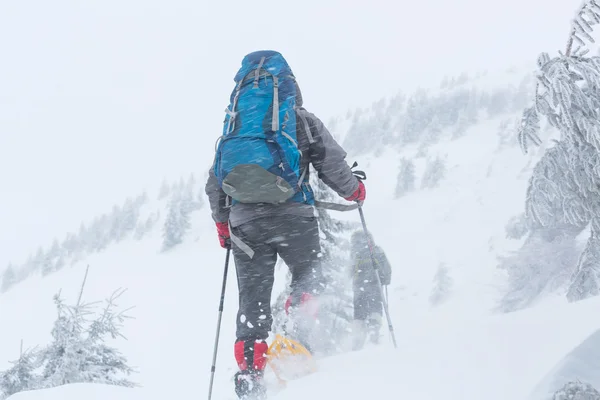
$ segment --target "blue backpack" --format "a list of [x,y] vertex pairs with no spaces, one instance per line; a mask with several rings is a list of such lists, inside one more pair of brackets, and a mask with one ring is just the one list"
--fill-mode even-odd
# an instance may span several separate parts
[[214,166],[214,171],[222,190],[236,202],[247,203],[281,203],[292,201],[313,204],[313,197],[308,185],[303,182],[307,171],[301,171],[301,153],[298,147],[296,132],[296,103],[297,87],[292,71],[281,54],[274,51],[258,51],[247,55],[242,62],[242,66],[234,78],[236,85],[230,97],[230,104],[226,110],[223,133],[217,148]]

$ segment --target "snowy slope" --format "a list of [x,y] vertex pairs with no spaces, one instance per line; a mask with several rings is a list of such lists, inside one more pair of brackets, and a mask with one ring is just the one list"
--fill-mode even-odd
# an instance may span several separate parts
[[[368,197],[364,209],[369,227],[393,264],[394,273],[390,294],[390,309],[400,347],[394,351],[389,345],[319,360],[319,372],[294,383],[273,398],[292,400],[337,397],[350,400],[406,394],[419,398],[491,399],[524,398],[554,378],[553,370],[566,355],[600,327],[600,321],[589,317],[599,307],[597,299],[570,305],[562,297],[550,296],[533,308],[500,316],[493,311],[505,288],[505,276],[496,269],[497,257],[520,245],[505,238],[504,227],[508,219],[522,211],[529,169],[539,153],[524,157],[515,145],[501,145],[497,133],[504,121],[519,117],[516,113],[482,119],[458,139],[451,140],[446,136],[429,148],[426,157],[417,160],[417,177],[421,176],[427,159],[439,154],[447,157],[448,174],[436,189],[419,190],[394,201],[393,195],[400,156],[416,157],[418,147],[383,148],[376,154],[350,154],[368,174]],[[129,390],[82,385],[14,396],[18,400],[89,398],[148,399],[204,397],[207,389],[225,251],[219,248],[207,206],[193,214],[193,226],[184,243],[167,252],[160,253],[163,216],[152,232],[140,241],[125,240],[44,278],[35,276],[25,280],[0,297],[0,324],[3,328],[3,339],[0,343],[0,369],[8,366],[7,361],[17,358],[21,338],[27,347],[48,342],[55,311],[50,298],[61,288],[66,299],[75,299],[86,264],[91,267],[84,299],[100,300],[119,287],[129,288],[120,303],[124,306],[135,305],[133,320],[127,322],[125,333],[129,340],[115,343],[141,372],[132,378],[143,387]],[[232,376],[235,370],[232,352],[237,284],[232,271],[229,276],[214,397],[225,399],[233,397]],[[433,309],[429,303],[433,277],[441,263],[448,267],[454,283],[445,302]],[[143,208],[146,216],[163,204],[154,201]],[[339,217],[357,222],[358,213],[335,213]],[[273,297],[283,287],[279,278]],[[496,85],[507,85],[507,79],[497,79]]]

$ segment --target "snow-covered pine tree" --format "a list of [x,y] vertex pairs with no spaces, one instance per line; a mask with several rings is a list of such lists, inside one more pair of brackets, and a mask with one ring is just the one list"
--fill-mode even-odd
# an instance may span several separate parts
[[134,239],[138,240],[142,239],[145,235],[151,231],[157,222],[160,218],[160,211],[157,211],[148,216],[148,218],[144,221],[139,221],[137,225],[136,229],[134,233]]
[[4,272],[2,278],[2,283],[0,288],[0,292],[4,293],[5,292],[16,283],[17,279],[17,275],[15,269],[15,267],[11,264],[10,263]]
[[411,192],[415,189],[416,182],[416,178],[415,167],[414,163],[411,159],[402,158],[400,163],[399,172],[397,178],[397,182],[395,192],[395,198],[401,197]]
[[526,235],[529,229],[527,225],[527,221],[524,213],[518,215],[511,218],[505,227],[506,237],[512,239],[516,239],[516,240],[520,239]]
[[541,294],[553,291],[563,287],[569,280],[580,253],[580,250],[577,245],[575,230],[572,226],[565,225],[557,228],[534,229],[527,236],[522,247],[506,256],[500,257],[498,267],[506,272],[508,280],[508,291],[501,301],[500,307],[503,312],[512,312],[532,305]]
[[125,202],[120,210],[120,212],[113,217],[112,222],[113,223],[112,230],[112,236],[114,240],[118,242],[124,239],[129,234],[135,230],[140,213],[140,209],[144,202],[142,195],[135,200],[128,198]]
[[434,160],[430,160],[427,164],[421,182],[421,189],[436,188],[442,179],[443,180],[446,174],[446,162],[444,158],[438,156]]
[[63,250],[59,244],[57,239],[54,239],[53,243],[50,249],[46,252],[42,266],[41,270],[43,276],[47,275],[58,270],[64,266]]
[[434,114],[431,117],[428,124],[423,133],[421,139],[420,147],[420,151],[424,152],[439,141],[442,134],[442,126],[440,120],[438,116]]
[[443,263],[438,266],[437,271],[433,279],[433,285],[431,293],[429,299],[431,305],[436,306],[440,304],[445,301],[451,290],[453,284],[453,280],[449,274],[449,270],[447,266]]
[[117,218],[120,212],[120,208],[116,204],[112,209],[111,217],[105,214],[95,218],[94,219],[87,233],[87,239],[86,243],[88,252],[99,252],[107,248],[110,243],[116,238],[113,235],[112,227],[114,226],[111,222],[112,218]]
[[585,248],[581,255],[576,269],[571,280],[571,283],[567,293],[567,299],[572,302],[599,295],[600,290],[600,219],[596,215],[592,221],[591,233]]
[[126,378],[135,371],[127,365],[127,359],[116,349],[107,345],[104,339],[108,336],[114,339],[121,336],[120,332],[124,319],[129,318],[125,313],[129,310],[116,311],[116,300],[123,294],[125,290],[117,290],[106,302],[106,306],[93,321],[89,317],[94,314],[97,303],[82,302],[82,298],[87,276],[87,269],[86,276],[82,284],[78,300],[75,305],[68,305],[64,303],[59,293],[53,298],[59,314],[52,330],[52,341],[43,351],[43,365],[42,378],[44,387],[52,387],[72,383],[98,383],[132,387],[136,385]]
[[76,235],[72,233],[68,233],[62,243],[61,246],[63,250],[65,259],[70,259],[71,263],[75,262],[79,260],[79,256],[81,253],[81,246],[78,240]]
[[[540,146],[540,117],[544,117],[555,128],[560,132],[560,138],[553,147],[549,149],[536,166],[528,190],[526,204],[526,214],[532,226],[552,228],[564,223],[578,228],[577,233],[593,219],[600,217],[600,132],[600,57],[589,55],[587,43],[595,41],[591,35],[594,25],[600,23],[600,7],[597,0],[586,0],[579,8],[573,21],[565,52],[553,58],[546,53],[539,55],[535,104],[524,111],[519,132],[519,141],[524,152],[528,150],[529,142]],[[591,294],[589,282],[598,282],[600,271],[585,266],[591,265],[585,260],[593,260],[600,251],[600,242],[594,238],[595,230],[592,226],[592,235],[580,259],[579,273],[573,274],[569,298],[575,300],[583,293]]]
[[477,122],[479,108],[478,99],[478,92],[474,89],[470,91],[465,90],[460,92],[459,97],[455,99],[455,103],[458,108],[456,125],[452,133],[452,139],[457,139],[463,137],[466,133],[468,128],[469,128]]
[[403,123],[401,139],[403,143],[408,144],[417,142],[426,128],[429,122],[431,112],[429,105],[429,96],[425,90],[419,89],[421,90],[416,91],[413,96],[409,98],[406,108],[406,112]]
[[184,201],[183,200],[184,191],[178,189],[172,192],[170,202],[169,200],[167,215],[163,227],[163,243],[162,250],[165,251],[170,249],[182,243],[187,232],[191,226],[190,219],[189,204]]
[[[53,299],[59,313],[52,330],[52,342],[43,348],[22,352],[19,360],[13,363],[13,367],[0,373],[0,400],[4,400],[8,396],[21,391],[48,388],[73,383],[87,383],[106,384],[132,387],[137,385],[126,378],[136,371],[127,364],[127,359],[116,349],[105,344],[107,336],[113,339],[120,337],[124,321],[129,317],[126,310],[118,310],[116,302],[125,291],[120,289],[113,293],[100,313],[95,312],[96,303],[88,303],[81,301],[87,277],[88,269],[85,275],[76,305],[66,305],[58,292]],[[95,319],[90,318],[96,313]]]
[[161,200],[165,198],[170,194],[171,188],[165,177],[162,183],[160,189],[159,188],[158,200]]
[[0,400],[3,400],[12,395],[19,392],[38,389],[43,386],[42,380],[38,370],[42,365],[43,360],[41,352],[36,348],[23,351],[21,347],[19,359],[10,362],[13,366],[7,370],[0,373]]
[[577,380],[578,381],[569,382],[560,389],[553,394],[552,400],[600,400],[600,392],[594,388],[591,384]]

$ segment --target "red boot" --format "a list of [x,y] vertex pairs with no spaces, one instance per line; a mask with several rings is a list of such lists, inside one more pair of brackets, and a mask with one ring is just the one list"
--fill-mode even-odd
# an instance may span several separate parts
[[288,316],[290,312],[290,308],[296,308],[304,314],[310,316],[314,319],[318,318],[317,317],[318,311],[318,305],[316,299],[309,293],[306,292],[301,295],[299,304],[293,304],[293,296],[291,295],[288,297],[284,306],[284,310]]
[[240,370],[235,376],[235,389],[237,396],[241,399],[254,399],[258,400],[266,398],[266,389],[263,383],[263,376],[267,361],[267,354],[268,346],[266,342],[262,340],[252,340],[244,341],[238,340],[234,346],[234,353],[236,361]]

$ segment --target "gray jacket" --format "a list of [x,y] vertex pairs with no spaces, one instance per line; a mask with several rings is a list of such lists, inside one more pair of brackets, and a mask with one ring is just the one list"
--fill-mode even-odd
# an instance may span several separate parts
[[[375,271],[374,271],[370,254],[368,247],[366,245],[352,251],[353,263],[352,274],[353,272],[353,284],[356,291],[359,288],[368,286],[370,282],[372,286],[376,281]],[[391,266],[384,251],[378,246],[374,246],[373,250],[374,260],[379,271],[379,275],[382,285],[389,285],[391,282],[391,277],[392,273]]]
[[[301,166],[304,171],[311,163],[321,180],[342,197],[347,197],[353,194],[358,188],[358,181],[353,175],[345,159],[346,153],[343,149],[335,140],[319,118],[299,106],[296,111],[297,119],[297,138],[302,157]],[[314,207],[307,204],[292,202],[280,204],[268,204],[264,203],[252,204],[237,203],[231,207],[227,207],[227,196],[220,187],[213,169],[211,167],[205,189],[208,196],[214,222],[224,222],[229,220],[230,226],[237,226],[257,218],[278,214],[279,215],[314,216]],[[306,180],[308,181],[308,172]]]

